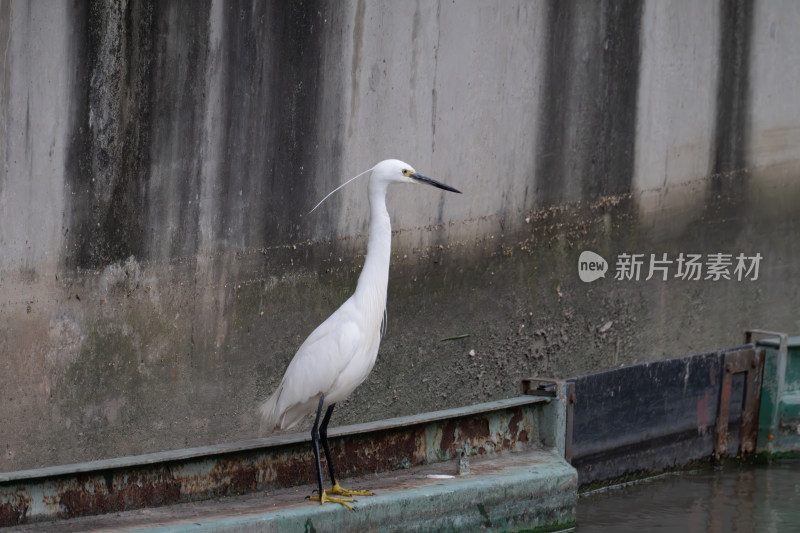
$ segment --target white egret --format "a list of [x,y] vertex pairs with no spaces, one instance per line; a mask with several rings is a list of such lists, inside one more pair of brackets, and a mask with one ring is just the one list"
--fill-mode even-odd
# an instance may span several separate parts
[[[300,347],[290,363],[276,391],[260,407],[264,422],[276,429],[291,429],[306,415],[316,409],[316,416],[311,434],[317,472],[319,497],[310,498],[315,501],[340,503],[350,508],[351,496],[373,494],[365,491],[350,491],[342,488],[335,477],[327,435],[327,429],[335,404],[345,399],[365,380],[375,364],[381,338],[381,328],[385,313],[391,246],[390,218],[386,206],[386,194],[389,185],[396,183],[423,183],[456,193],[460,191],[418,173],[409,164],[393,159],[380,162],[371,169],[368,190],[371,213],[366,259],[353,295],[310,334]],[[329,470],[332,490],[323,491],[319,446],[321,441]],[[320,417],[324,408],[325,412],[320,425]]]

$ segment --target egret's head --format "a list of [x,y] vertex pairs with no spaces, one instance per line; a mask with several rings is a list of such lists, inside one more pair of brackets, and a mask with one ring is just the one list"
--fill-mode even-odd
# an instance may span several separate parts
[[374,182],[387,184],[396,183],[423,183],[434,186],[441,189],[453,192],[460,193],[460,191],[454,188],[439,182],[419,173],[410,165],[402,161],[394,159],[390,159],[379,162],[373,169],[371,180]]
[[452,192],[461,193],[456,189],[451,187],[416,172],[413,167],[401,161],[394,159],[391,159],[382,161],[370,169],[364,171],[340,185],[330,192],[318,203],[313,207],[309,213],[313,212],[328,198],[337,191],[363,175],[371,172],[370,185],[369,183],[370,195],[377,194],[385,194],[387,189],[388,185],[395,183],[425,183]]

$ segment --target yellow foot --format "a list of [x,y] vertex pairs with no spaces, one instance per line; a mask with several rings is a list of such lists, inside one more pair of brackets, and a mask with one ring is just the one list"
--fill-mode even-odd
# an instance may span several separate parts
[[351,498],[344,498],[332,497],[327,494],[333,491],[323,491],[321,497],[309,497],[308,499],[312,501],[319,501],[322,503],[330,502],[331,503],[338,503],[343,505],[352,511],[354,509],[348,504],[355,501]]
[[346,489],[342,488],[337,481],[333,486],[331,490],[326,492],[337,495],[349,497],[352,496],[371,496],[375,494],[368,491],[363,490],[359,491],[353,491]]

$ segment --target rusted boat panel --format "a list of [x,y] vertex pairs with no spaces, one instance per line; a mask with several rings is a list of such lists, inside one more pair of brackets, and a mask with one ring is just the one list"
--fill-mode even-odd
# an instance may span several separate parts
[[[757,425],[761,391],[763,360],[761,354],[751,347],[739,350],[732,350],[724,353],[723,358],[724,367],[720,395],[720,404],[716,424],[716,440],[714,453],[717,458],[729,454],[730,450],[730,427],[731,409],[738,409],[741,413],[741,425],[739,429],[739,445],[736,453],[751,453],[755,451],[758,430]],[[742,401],[732,406],[731,400],[737,375],[744,393],[735,396]]]
[[752,344],[719,351],[644,363],[569,379],[575,386],[574,423],[572,445],[572,464],[578,469],[580,484],[585,484],[664,469],[679,467],[694,461],[754,451],[761,383],[761,361]]

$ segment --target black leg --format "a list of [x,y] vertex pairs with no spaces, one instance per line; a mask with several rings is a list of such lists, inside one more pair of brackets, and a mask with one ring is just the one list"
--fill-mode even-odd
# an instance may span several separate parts
[[[323,484],[319,448],[320,433],[318,424],[324,400],[324,395],[321,394],[314,424],[311,432],[313,453],[315,457],[320,501],[322,502],[323,490]],[[327,455],[327,441],[326,439],[322,441]],[[325,420],[323,420],[323,424],[325,425]],[[326,414],[326,420],[327,418],[327,412]]]
[[327,409],[319,430],[320,437],[325,455],[329,471],[331,483],[332,487],[336,485],[336,481],[334,471],[332,457],[327,436],[328,424],[330,420],[335,404],[331,404]]
[[370,496],[374,493],[364,490],[360,490],[354,491],[345,489],[339,486],[335,476],[331,452],[327,436],[327,429],[335,404],[331,404],[327,409],[319,429],[319,433],[329,470],[331,480],[332,488],[329,494],[334,494],[344,496],[346,501],[354,501],[348,497],[357,496]]

